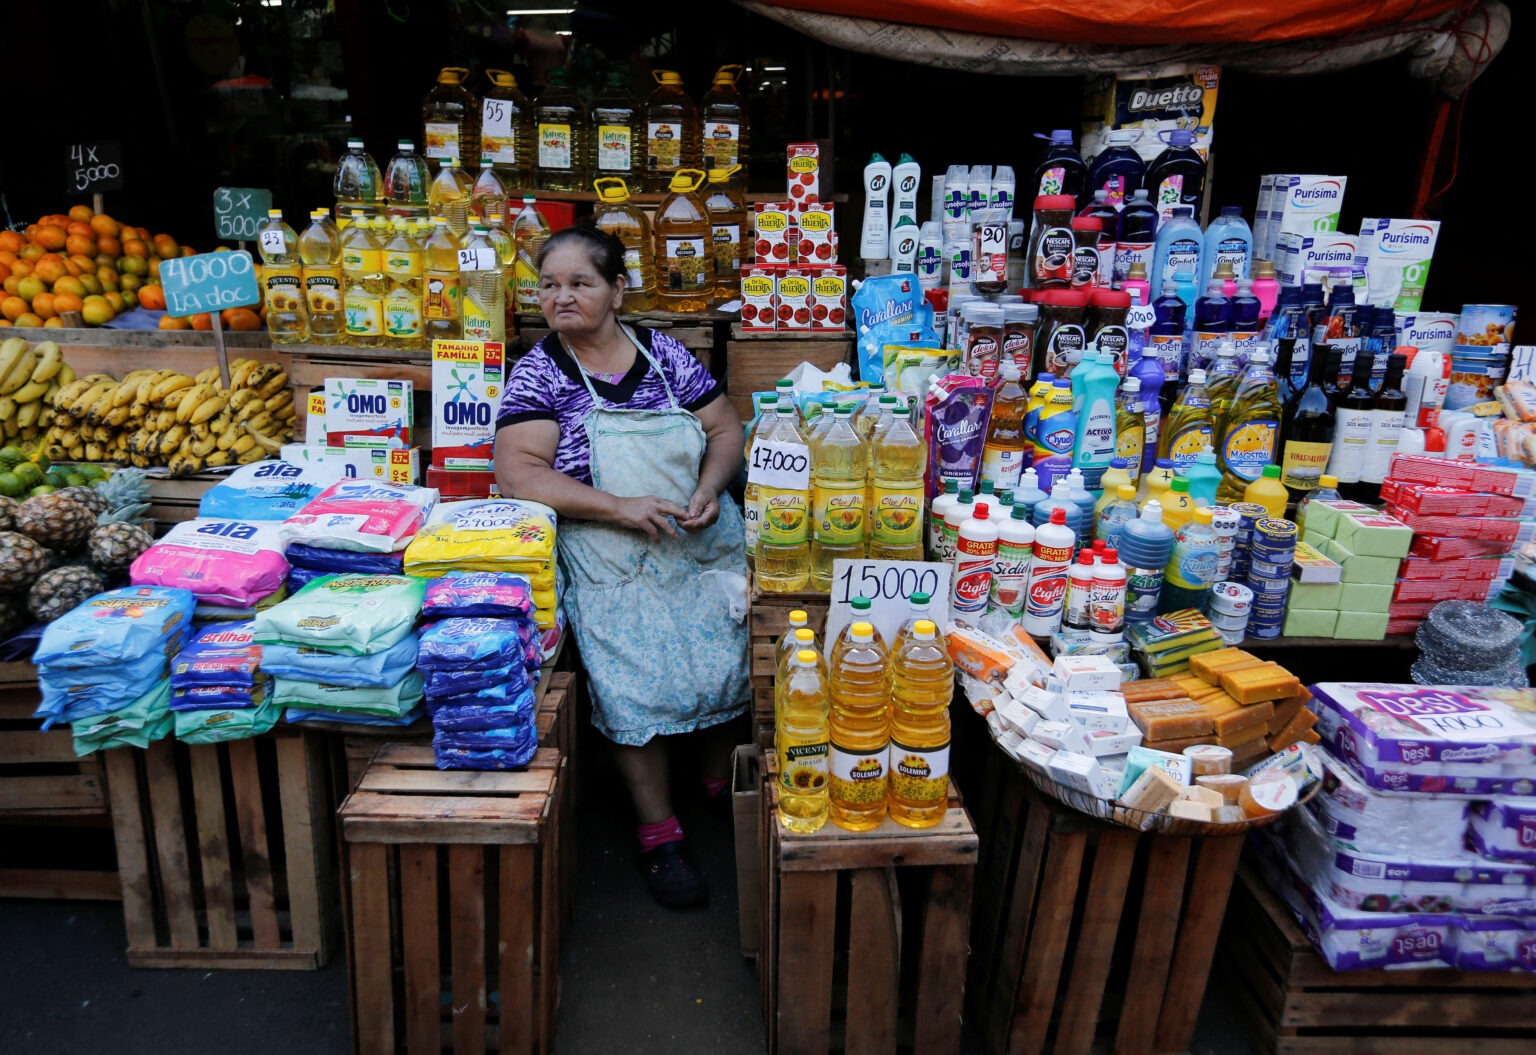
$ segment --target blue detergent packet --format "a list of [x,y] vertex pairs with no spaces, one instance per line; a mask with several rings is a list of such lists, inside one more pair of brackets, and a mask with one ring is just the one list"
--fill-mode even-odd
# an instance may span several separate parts
[[534,702],[532,690],[526,690],[500,703],[473,701],[450,704],[429,703],[434,729],[450,733],[488,731],[520,728],[534,721]]
[[429,619],[460,617],[520,617],[532,620],[535,609],[531,585],[527,576],[506,572],[472,571],[451,571],[429,582],[423,606],[423,615]]
[[341,471],[324,465],[302,465],[280,460],[265,460],[241,467],[205,493],[199,503],[198,517],[261,521],[282,521],[295,514],[327,488],[340,481],[344,475]]
[[512,663],[524,662],[527,654],[524,638],[518,629],[523,620],[487,618],[451,618],[440,621],[422,630],[417,665],[425,671],[467,667],[480,669],[505,666]]
[[504,666],[480,669],[474,668],[452,668],[428,671],[426,676],[425,691],[429,698],[454,697],[507,686],[515,694],[528,687],[530,680],[522,665],[516,663]]
[[403,550],[385,553],[371,552],[360,552],[323,548],[293,541],[287,546],[286,555],[293,569],[303,568],[315,571],[331,573],[403,574]]
[[216,622],[193,630],[191,639],[171,663],[171,683],[173,691],[198,686],[240,686],[249,689],[255,682],[262,658],[262,649],[253,642],[254,623],[252,619],[232,622]]
[[168,663],[163,655],[150,653],[131,663],[103,666],[90,670],[49,667],[38,667],[41,702],[34,716],[42,719],[45,732],[57,721],[70,722],[122,709],[125,700],[133,700],[145,694],[166,677]]
[[99,593],[47,625],[32,661],[39,667],[72,668],[104,668],[138,660],[153,652],[166,659],[178,651],[188,631],[197,600],[190,590],[156,586],[130,586]]
[[333,722],[358,725],[396,727],[406,727],[414,724],[426,714],[425,705],[419,705],[404,714],[397,717],[377,716],[358,713],[290,707],[286,710],[285,720],[289,723],[318,722]]
[[196,685],[186,688],[172,688],[169,709],[174,712],[213,709],[240,709],[263,705],[266,698],[266,685],[259,680],[255,686],[218,685]]
[[310,582],[319,577],[334,573],[315,569],[291,566],[286,581],[287,592],[291,595],[296,593]]
[[474,734],[435,733],[433,743],[436,766],[440,769],[506,770],[525,767],[533,758],[538,748],[536,732],[531,723],[515,734],[495,739],[489,744],[483,739],[473,744],[464,742],[463,738]]
[[419,646],[417,634],[411,633],[385,651],[366,656],[352,656],[306,646],[271,644],[262,646],[262,667],[267,673],[284,677],[350,687],[387,687],[397,685],[415,666]]

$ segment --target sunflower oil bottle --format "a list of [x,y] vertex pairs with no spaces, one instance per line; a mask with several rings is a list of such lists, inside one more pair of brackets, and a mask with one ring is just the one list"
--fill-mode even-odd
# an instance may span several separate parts
[[871,559],[923,561],[923,531],[924,485],[927,461],[927,446],[913,428],[907,413],[896,413],[897,396],[882,397],[881,416],[872,436],[870,456],[869,531],[868,555]]
[[[386,284],[383,265],[383,246],[374,233],[372,224],[361,210],[355,210],[342,238],[343,302],[346,320],[347,343],[358,347],[377,347],[383,340],[383,300]],[[388,223],[380,217],[380,224]]]
[[562,68],[548,70],[545,90],[536,101],[533,108],[537,142],[535,183],[540,190],[583,191],[589,184],[591,138],[586,107],[578,94],[569,86],[566,71]]
[[830,706],[827,679],[821,671],[819,655],[811,649],[801,649],[793,657],[776,712],[775,746],[779,768],[779,820],[788,831],[807,834],[816,832],[825,824],[829,811],[828,767]]
[[473,184],[457,160],[445,160],[429,189],[429,210],[432,217],[440,217],[446,220],[455,237],[463,240],[468,232]]
[[281,210],[273,209],[258,234],[258,246],[263,263],[262,276],[267,314],[266,324],[273,343],[303,343],[308,337],[308,322],[302,265],[296,233],[283,221]]
[[632,195],[643,191],[645,179],[645,121],[640,103],[629,89],[627,75],[619,70],[607,74],[604,90],[593,100],[591,112],[592,132],[595,152],[594,179],[620,179]]
[[708,194],[704,201],[711,227],[714,268],[714,297],[720,303],[740,296],[741,262],[748,235],[746,205],[741,191],[731,184],[740,167],[734,166],[708,170]]
[[[749,568],[755,567],[757,538],[762,511],[759,485],[749,480],[744,487],[742,509],[744,524],[745,550]],[[753,446],[760,431],[772,422],[779,396],[775,392],[761,396],[758,414],[746,430],[745,454],[746,462],[750,464]],[[794,617],[805,613],[795,610],[790,613],[791,629],[795,626]]]
[[654,308],[656,303],[654,250],[649,221],[644,212],[630,202],[630,191],[624,179],[608,177],[593,180],[598,199],[593,225],[599,230],[614,235],[623,245],[626,282],[621,311],[625,313],[648,311]]
[[304,285],[312,343],[326,345],[342,343],[346,327],[342,297],[341,236],[326,209],[312,209],[310,224],[300,236],[298,242],[299,253],[304,267]]
[[384,344],[399,349],[422,349],[426,347],[422,306],[425,270],[424,249],[418,228],[405,218],[397,217],[392,222],[392,234],[384,249],[384,269],[388,285],[384,300]]
[[652,73],[658,85],[646,102],[644,109],[646,125],[646,190],[653,193],[669,190],[674,174],[686,169],[698,169],[701,165],[700,116],[697,108],[684,89],[681,76],[674,71],[657,70]]
[[[772,488],[760,486],[758,492],[761,517],[759,521],[755,556],[755,574],[758,587],[768,592],[794,592],[804,590],[810,579],[809,514],[809,490]],[[771,422],[759,428],[758,438],[767,442],[807,445],[798,423],[798,411],[793,400],[781,397],[776,404]]]
[[870,622],[852,622],[830,665],[830,737],[829,782],[830,818],[838,827],[855,831],[868,831],[882,824],[887,812],[886,766],[889,754],[889,656],[884,642]]
[[707,169],[735,169],[730,178],[731,185],[739,189],[745,189],[750,133],[748,109],[737,84],[744,68],[739,65],[725,65],[717,70],[710,89],[700,100],[702,165]]
[[397,140],[397,151],[390,161],[384,175],[384,192],[387,214],[391,217],[402,217],[414,220],[427,220],[430,216],[428,194],[432,179],[429,164],[425,158],[415,153],[415,144],[410,140]]
[[1278,463],[1277,456],[1283,409],[1280,399],[1278,381],[1272,370],[1267,346],[1259,345],[1254,351],[1238,387],[1236,397],[1228,414],[1217,452],[1219,466],[1223,474],[1216,496],[1217,504],[1227,505],[1250,500],[1243,497],[1247,487],[1262,476],[1265,466]]
[[491,158],[487,155],[481,158],[479,171],[470,191],[470,222],[484,224],[491,210],[502,212],[506,209],[508,199],[506,187],[497,173]]
[[365,149],[363,140],[354,138],[347,140],[347,150],[338,163],[333,183],[337,226],[343,229],[349,222],[354,211],[360,210],[366,215],[371,215],[383,205],[382,179],[377,164]]
[[833,425],[811,441],[812,518],[811,565],[811,588],[818,592],[831,592],[833,561],[838,558],[859,559],[866,555],[866,520],[865,505],[867,478],[869,471],[869,449],[852,426],[853,405],[845,403],[835,407]]
[[432,219],[432,230],[424,245],[425,283],[422,310],[427,341],[438,339],[458,339],[462,338],[461,309],[462,292],[458,258],[460,240],[453,233],[444,217],[438,216]]
[[516,248],[515,275],[515,310],[517,314],[539,314],[539,277],[538,258],[544,244],[550,234],[548,224],[537,209],[534,197],[523,197],[523,207],[514,221],[512,233]]
[[888,810],[891,818],[908,827],[921,828],[938,825],[947,811],[949,772],[950,725],[949,710],[954,684],[954,669],[944,638],[931,619],[915,622],[909,639],[891,656],[890,735]]
[[506,71],[487,68],[485,74],[491,85],[481,100],[480,155],[490,158],[509,186],[517,188],[532,187],[534,141],[532,104],[520,89],[514,76]]
[[506,228],[504,213],[492,211],[487,219],[488,237],[496,251],[501,270],[504,295],[504,328],[507,333],[515,333],[516,293],[516,254],[515,241]]
[[675,172],[668,187],[669,193],[655,213],[654,233],[658,307],[663,310],[682,312],[697,312],[709,309],[714,287],[712,232],[707,210],[696,193],[706,175],[698,169],[682,169]]
[[422,109],[426,156],[443,161],[453,160],[464,164],[481,156],[480,139],[480,101],[462,84],[470,73],[466,68],[447,67],[440,71],[436,83],[424,99]]
[[493,342],[505,342],[505,291],[499,256],[484,225],[478,224],[471,229],[470,237],[460,253],[461,308],[463,335],[466,340]]
[[[774,668],[776,673],[775,684],[781,684],[785,679],[782,675],[787,672],[789,661],[800,648],[815,648],[814,633],[809,628],[809,616],[804,610],[795,609],[790,611],[787,618],[788,628],[776,644],[775,651]],[[803,628],[810,636],[803,639],[804,643],[797,636],[797,632]]]

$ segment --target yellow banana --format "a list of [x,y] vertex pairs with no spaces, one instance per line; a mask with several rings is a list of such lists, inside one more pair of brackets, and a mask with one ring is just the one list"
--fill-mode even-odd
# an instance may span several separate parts
[[195,384],[194,379],[188,375],[176,373],[156,384],[151,393],[151,400],[163,404],[173,393],[190,388]]
[[124,425],[131,416],[131,404],[112,408],[103,419],[106,426],[117,427]]
[[33,382],[47,382],[55,378],[61,371],[63,366],[62,351],[58,344],[52,341],[44,341],[36,345],[34,349],[40,356],[30,376]]
[[111,409],[111,399],[113,391],[109,385],[101,393],[96,400],[88,406],[85,417],[93,424],[100,424]]
[[0,380],[8,377],[10,372],[29,349],[26,341],[20,338],[12,337],[0,343]]
[[224,410],[227,400],[221,395],[215,394],[198,405],[192,413],[190,419],[193,424],[201,424],[209,421]]
[[263,385],[254,387],[258,396],[265,401],[275,396],[288,385],[288,374],[280,370],[272,376]]
[[232,389],[243,387],[245,379],[258,364],[256,361],[247,359],[234,360],[230,365],[230,385]]
[[231,449],[242,434],[238,426],[234,424],[230,424],[219,430],[217,434],[216,447],[221,451]]
[[3,375],[4,380],[0,382],[0,395],[9,395],[26,385],[36,364],[37,358],[36,352],[28,348],[14,364],[8,374]]
[[245,421],[246,426],[254,432],[266,433],[276,431],[280,424],[273,414],[265,411]]
[[236,457],[237,463],[241,465],[249,464],[266,459],[269,453],[259,445],[255,445]]
[[217,438],[213,436],[208,437],[194,441],[184,448],[202,460],[212,453],[216,448]]
[[206,384],[198,384],[187,390],[177,405],[177,415],[178,421],[184,423],[189,422],[193,413],[198,409],[201,404],[214,396],[218,390],[214,386]]
[[13,398],[7,397],[0,397],[0,420],[8,420],[14,418],[17,411],[17,405]]
[[269,411],[276,412],[285,406],[291,406],[293,402],[292,392],[286,388],[275,395],[265,400],[265,408]]
[[13,393],[12,396],[18,404],[35,402],[41,399],[49,388],[49,382],[29,381]]
[[85,418],[89,409],[105,394],[111,392],[117,382],[110,380],[94,382],[72,401],[67,409],[74,418]]
[[36,425],[39,420],[40,414],[45,405],[38,400],[18,406],[16,413],[16,419],[19,426],[25,428]]
[[90,386],[90,382],[84,379],[78,379],[61,386],[54,396],[54,404],[56,408],[67,407],[79,395],[84,393]]
[[232,457],[229,451],[225,450],[217,450],[208,454],[205,460],[205,466],[211,468],[225,466],[232,464]]
[[161,434],[159,444],[159,452],[166,457],[178,449],[189,433],[185,425],[178,424]]
[[100,443],[94,442],[90,442],[85,445],[85,451],[87,460],[97,462],[106,460],[105,455],[106,451]]
[[199,372],[195,377],[195,381],[199,384],[217,384],[220,379],[220,375],[218,367],[214,366]]
[[253,401],[260,402],[255,392],[249,389],[239,388],[231,392],[229,403],[232,408],[237,411]]
[[266,453],[275,454],[279,452],[282,446],[282,441],[263,433],[246,423],[244,427],[248,433],[255,441],[258,447],[262,448]]
[[132,372],[121,381],[113,396],[113,407],[126,405],[134,401],[143,382],[153,376],[153,371],[142,370]]
[[229,448],[237,457],[243,455],[252,449],[257,447],[256,440],[249,433],[243,432]]
[[76,371],[66,362],[62,362],[56,380],[62,385],[67,385],[73,382],[76,378]]

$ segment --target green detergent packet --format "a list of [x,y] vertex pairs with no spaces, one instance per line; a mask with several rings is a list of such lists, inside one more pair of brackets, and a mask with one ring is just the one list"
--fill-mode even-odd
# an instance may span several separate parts
[[322,684],[290,678],[273,677],[271,692],[273,703],[284,707],[313,708],[383,717],[402,717],[423,699],[423,677],[420,671],[414,669],[393,687],[354,687]]
[[191,744],[210,744],[250,738],[268,731],[281,719],[283,708],[273,703],[266,703],[256,707],[183,711],[173,712],[176,739]]
[[124,746],[145,747],[150,743],[168,736],[174,725],[168,706],[170,695],[169,679],[160,679],[153,687],[125,707],[118,710],[81,719],[71,723],[74,750],[79,757],[96,751]]

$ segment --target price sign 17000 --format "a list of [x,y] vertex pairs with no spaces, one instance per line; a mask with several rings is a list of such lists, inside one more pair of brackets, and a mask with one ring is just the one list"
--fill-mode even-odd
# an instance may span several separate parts
[[760,441],[753,445],[748,468],[748,481],[762,487],[790,490],[803,489],[809,487],[810,473],[810,457],[808,447],[803,444]]

